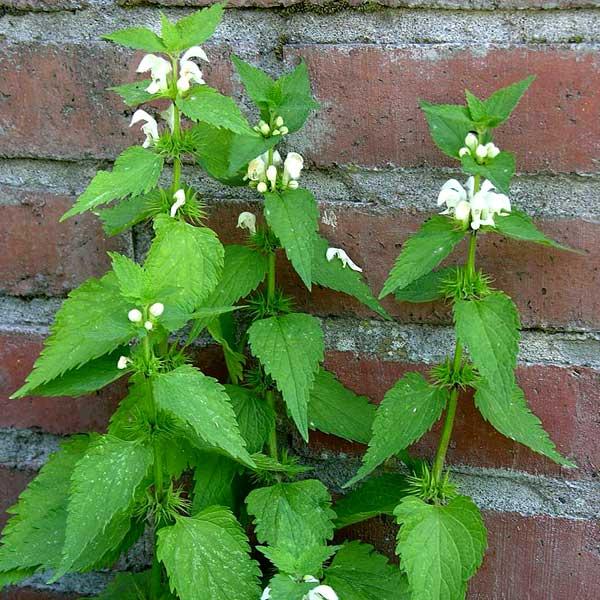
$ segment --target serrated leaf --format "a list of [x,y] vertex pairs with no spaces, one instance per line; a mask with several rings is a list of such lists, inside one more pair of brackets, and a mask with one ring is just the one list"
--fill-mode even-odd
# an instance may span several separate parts
[[258,546],[257,549],[265,555],[276,567],[280,574],[291,575],[298,579],[302,578],[307,574],[317,573],[321,571],[322,564],[330,558],[340,547],[334,546],[316,545],[297,549],[294,554],[282,548]]
[[393,294],[398,301],[417,303],[432,302],[443,298],[442,285],[444,281],[454,279],[457,271],[457,267],[452,266],[433,271],[414,281],[406,287],[396,290]]
[[96,544],[96,539],[104,534],[111,521],[129,516],[136,492],[144,479],[153,462],[152,449],[137,442],[124,441],[108,435],[99,438],[90,445],[75,467],[72,476],[62,563],[54,577],[55,580],[71,569],[90,546]]
[[259,570],[257,564],[249,557],[250,548],[247,538],[232,513],[220,507],[211,507],[192,517],[178,517],[174,525],[162,528],[158,533],[157,557],[166,567],[171,589],[182,600],[197,600],[199,591],[212,600],[257,600],[261,591],[258,584]]
[[192,88],[186,97],[178,97],[176,102],[179,109],[188,117],[194,121],[207,123],[215,127],[227,129],[235,133],[257,137],[259,136],[250,126],[233,99],[206,85],[200,85]]
[[494,393],[488,382],[484,380],[478,383],[474,399],[477,407],[485,420],[503,435],[524,445],[563,466],[570,467],[576,467],[575,463],[563,457],[556,449],[555,445],[543,427],[539,418],[531,412],[521,388],[515,384],[512,395],[509,401],[502,395]]
[[104,39],[135,50],[143,50],[147,52],[165,52],[166,48],[161,39],[151,30],[141,27],[132,27],[119,30],[101,37]]
[[282,463],[273,457],[260,453],[254,453],[252,457],[256,465],[254,471],[258,473],[263,473],[267,472],[284,474],[293,479],[299,475],[308,472],[313,468],[297,464],[299,463],[292,459]]
[[161,12],[160,14],[161,26],[161,36],[164,44],[169,52],[176,52],[180,50],[182,46],[179,32],[175,24],[171,22],[165,14]]
[[311,391],[319,364],[323,361],[324,345],[324,337],[319,321],[310,315],[299,313],[293,313],[255,321],[248,330],[248,337],[252,354],[259,359],[266,371],[275,381],[280,391],[293,419],[304,439],[308,440],[308,407]]
[[109,252],[112,264],[112,269],[117,279],[121,295],[129,300],[133,302],[138,302],[146,297],[150,284],[150,280],[143,267],[128,257],[115,252]]
[[444,104],[436,105],[422,101],[420,105],[425,114],[426,119],[428,123],[431,135],[436,145],[447,155],[453,158],[459,158],[459,149],[464,146],[466,134],[476,129],[476,125],[471,119],[469,111],[466,107],[458,105],[450,105]]
[[380,294],[380,299],[392,292],[406,287],[414,281],[427,274],[452,252],[455,247],[465,236],[465,232],[455,220],[441,215],[435,215],[426,221],[417,232],[407,239],[388,277]]
[[309,583],[302,581],[298,581],[290,576],[282,574],[277,574],[270,580],[269,585],[270,591],[269,600],[304,600],[312,589],[318,585],[315,583]]
[[461,162],[463,169],[468,173],[475,175],[479,174],[485,178],[490,180],[499,191],[505,194],[509,193],[510,182],[515,172],[515,158],[513,153],[503,151],[495,157],[485,164],[479,164],[469,155],[462,157]]
[[61,222],[68,218],[114,200],[123,198],[130,195],[134,196],[146,193],[157,184],[163,165],[163,159],[160,155],[139,146],[133,146],[122,152],[116,160],[112,172],[99,171],[81,196],[79,196],[74,206],[61,217]]
[[235,134],[232,139],[231,145],[229,151],[229,158],[228,173],[233,177],[242,167],[245,171],[249,162],[277,145],[281,140],[281,136],[274,136],[266,138],[259,136],[239,135]]
[[195,227],[182,221],[161,215],[154,222],[156,235],[144,264],[145,270],[152,281],[159,282],[162,288],[172,288],[177,291],[164,301],[165,306],[170,302],[175,302],[190,312],[204,301],[216,287],[222,272],[224,252],[223,248],[214,231],[205,227]]
[[403,499],[395,511],[400,527],[396,551],[407,574],[410,587],[411,600],[457,600],[464,597],[467,582],[475,573],[481,564],[487,544],[487,533],[479,510],[469,497],[457,496],[446,505],[431,505],[414,496]]
[[203,43],[213,35],[217,27],[222,20],[225,2],[216,3],[209,7],[193,13],[177,21],[176,26],[179,36],[179,49],[183,50]]
[[465,90],[465,94],[470,115],[471,119],[475,122],[480,123],[487,124],[487,114],[484,102],[477,97],[468,90]]
[[149,218],[157,213],[156,206],[156,197],[151,193],[147,195],[132,197],[120,202],[115,205],[105,209],[98,211],[98,215],[103,224],[103,230],[109,236],[113,236],[118,234]]
[[401,498],[409,494],[410,488],[405,476],[395,473],[385,473],[379,476],[370,478],[355,489],[343,496],[335,503],[334,508],[337,515],[336,526],[339,529],[383,514],[392,515]]
[[535,76],[530,76],[525,79],[498,90],[491,95],[488,99],[483,102],[490,127],[496,127],[507,119],[513,111],[516,106],[535,78]]
[[146,91],[151,83],[151,79],[147,79],[108,88],[109,91],[113,91],[119,95],[127,106],[135,106],[146,103],[158,98],[166,97],[164,93],[151,94]]
[[312,256],[312,281],[317,284],[352,296],[381,316],[388,319],[389,315],[379,303],[363,279],[361,274],[349,268],[345,268],[340,260],[327,261],[326,252],[329,246],[329,242],[320,236],[316,236]]
[[231,404],[223,386],[218,383],[216,379],[206,376],[192,366],[184,365],[172,371],[156,375],[152,381],[154,397],[160,407],[191,426],[197,435],[206,442],[225,451],[233,457],[251,466],[253,462],[245,447],[245,442],[241,436]]
[[71,293],[58,312],[49,337],[45,341],[44,348],[27,379],[27,383],[15,393],[13,397],[22,397],[30,394],[32,390],[86,363],[112,351],[130,341],[136,334],[136,328],[128,321],[127,314],[131,307],[130,303],[121,298],[116,278],[113,273],[109,273],[99,280],[90,279]]
[[311,192],[305,189],[300,188],[295,190],[287,190],[281,193],[265,193],[264,215],[269,225],[284,247],[287,256],[296,271],[306,286],[310,291],[312,280],[312,255],[317,236],[319,212],[315,199]]
[[345,485],[350,486],[366,476],[388,458],[403,450],[416,441],[430,429],[440,417],[447,401],[448,391],[429,384],[420,373],[412,372],[402,377],[386,394],[376,413],[373,425],[373,435],[366,453],[363,458],[363,463],[356,476]]
[[225,389],[231,401],[242,436],[246,441],[248,450],[251,454],[261,451],[266,443],[270,433],[275,426],[275,413],[265,399],[259,396],[252,390],[234,385],[224,385]]
[[311,429],[316,429],[325,433],[332,434],[347,440],[367,444],[371,437],[371,429],[375,414],[375,406],[364,396],[359,396],[341,384],[334,375],[324,369],[320,369],[317,373],[313,387],[310,393],[309,413],[309,425]]
[[345,544],[338,552],[330,565],[325,571],[325,576],[323,583],[332,587],[340,598],[350,598],[354,600],[411,600],[407,581],[397,566],[389,564],[387,557],[375,552],[372,546],[356,541]]
[[234,479],[239,470],[239,464],[225,456],[213,453],[201,452],[197,459],[197,465],[194,471],[194,485],[192,505],[192,515],[212,506],[219,505],[235,510],[234,496],[232,487]]
[[296,555],[306,546],[325,544],[333,536],[335,513],[330,509],[331,498],[327,488],[319,481],[312,479],[288,483],[278,483],[272,486],[255,489],[246,498],[248,511],[254,518],[256,536],[260,542],[284,549]]
[[501,235],[522,241],[532,242],[551,247],[563,250],[572,250],[572,249],[557,242],[548,237],[536,227],[531,218],[526,214],[520,211],[513,209],[510,214],[495,218],[495,230]]
[[253,66],[233,54],[231,59],[249,97],[261,111],[266,111],[269,107],[274,105],[271,95],[275,82],[270,76],[260,69]]
[[[147,570],[139,573],[124,572],[118,573],[101,594],[95,597],[98,600],[145,600],[150,597],[151,583],[151,571]],[[173,597],[169,595],[165,598],[161,597],[161,600],[165,600]]]

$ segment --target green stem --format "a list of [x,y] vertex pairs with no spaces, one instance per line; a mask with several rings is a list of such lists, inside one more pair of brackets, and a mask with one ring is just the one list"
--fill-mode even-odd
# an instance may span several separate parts
[[[179,156],[174,158],[173,165],[173,187],[176,192],[180,188],[181,170],[182,164]],[[173,135],[177,140],[180,136],[180,113],[175,103],[173,103]]]
[[476,232],[472,231],[470,235],[469,242],[468,256],[467,263],[467,272],[471,281],[475,276],[475,269],[476,247],[476,243],[477,239]]
[[[276,254],[273,249],[268,256],[267,292],[267,300],[269,308],[272,306],[275,296],[276,288]],[[269,435],[268,446],[270,456],[276,460],[278,460],[278,443],[277,436],[276,425],[275,423]],[[276,398],[274,390],[267,390],[266,395],[266,400],[273,410],[273,411],[276,416]]]
[[[159,561],[155,552],[153,559],[151,571],[151,596],[152,600],[159,600],[162,594],[162,567]],[[155,543],[155,549],[156,547],[156,541]]]

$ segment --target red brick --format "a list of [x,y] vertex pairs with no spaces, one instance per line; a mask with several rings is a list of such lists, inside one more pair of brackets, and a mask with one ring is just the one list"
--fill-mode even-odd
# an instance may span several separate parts
[[74,600],[77,598],[84,598],[76,594],[55,592],[48,590],[40,590],[28,587],[10,587],[0,593],[0,600]]
[[[546,516],[524,516],[514,513],[488,512],[483,513],[489,532],[488,542],[489,546],[481,569],[471,582],[468,596],[470,600],[579,600],[585,600],[600,597],[600,555],[598,548],[600,533],[598,522],[565,519]],[[391,519],[374,519],[341,531],[339,539],[361,539],[372,544],[390,556],[394,556],[396,527]]]
[[[542,246],[509,240],[493,235],[485,235],[478,251],[477,264],[493,277],[494,285],[513,297],[519,309],[524,327],[564,326],[598,328],[600,324],[600,298],[597,292],[600,286],[600,227],[598,223],[576,220],[540,220],[537,225],[555,239],[583,251],[583,255],[550,249]],[[336,214],[337,228],[321,224],[321,230],[334,246],[342,247],[364,269],[365,275],[375,295],[379,292],[406,238],[418,228],[427,215],[400,210],[374,214],[367,209],[333,208],[329,205],[326,210]],[[294,296],[297,308],[323,315],[373,316],[371,312],[346,295],[315,287],[310,295],[282,256],[279,279],[288,293]],[[421,304],[399,303],[389,297],[383,304],[397,320],[404,322],[447,323],[451,320],[448,309],[443,302]],[[210,208],[209,226],[215,229],[225,243],[239,242],[245,239],[245,234],[235,227],[239,212],[245,210],[260,211],[256,205],[225,204],[219,203]],[[466,244],[462,243],[459,253],[450,258],[453,263],[464,261]]]
[[129,244],[126,236],[106,240],[98,219],[90,214],[79,216],[64,223],[59,223],[59,218],[72,204],[73,198],[42,192],[32,192],[0,186],[0,293],[15,295],[63,295],[90,277],[104,274],[110,267],[110,260],[106,253],[108,250],[127,252]]
[[0,529],[3,528],[9,515],[6,512],[7,509],[14,505],[20,494],[25,488],[33,477],[35,473],[28,471],[23,471],[0,466]]
[[[134,72],[143,54],[121,50],[103,43],[87,45],[73,44],[59,45],[31,43],[12,43],[4,46],[0,53],[0,129],[4,132],[0,142],[0,154],[11,157],[19,156],[46,157],[63,159],[98,158],[112,158],[124,148],[143,139],[139,130],[127,127],[133,110],[125,106],[117,95],[105,88],[144,78]],[[212,63],[205,68],[208,83],[228,92],[231,70],[230,63],[223,60],[225,53],[223,48],[207,48]]]
[[498,146],[516,152],[518,171],[596,171],[598,167],[595,157],[600,153],[600,99],[596,93],[600,83],[600,62],[597,54],[589,50],[544,48],[496,48],[471,50],[440,46],[395,48],[366,45],[350,46],[302,45],[285,48],[285,56],[289,58],[305,57],[309,65],[314,91],[322,106],[311,129],[313,133],[309,150],[310,159],[319,165],[356,164],[372,167],[391,165],[410,167],[427,164],[440,165],[450,164],[431,141],[423,114],[418,107],[419,100],[441,103],[463,103],[465,86],[480,96],[486,96],[496,89],[532,74],[538,76],[508,124],[500,129],[497,138]]
[[[475,407],[469,394],[463,394],[460,401],[448,457],[449,464],[507,468],[542,474],[578,478],[584,476],[597,476],[600,464],[600,451],[596,442],[600,433],[600,424],[597,417],[600,400],[600,372],[591,369],[578,367],[536,366],[519,366],[517,376],[533,411],[540,419],[561,452],[578,463],[578,470],[562,469],[553,462],[496,432],[490,424],[484,421]],[[423,365],[389,362],[354,355],[350,353],[330,351],[327,355],[326,366],[335,373],[345,385],[379,403],[388,389],[408,371],[418,370],[424,373],[429,369]],[[359,446],[341,442],[336,438],[316,434],[311,436],[311,446],[316,451],[327,448],[360,455],[365,450]],[[416,455],[432,458],[438,443],[442,421],[413,448]]]

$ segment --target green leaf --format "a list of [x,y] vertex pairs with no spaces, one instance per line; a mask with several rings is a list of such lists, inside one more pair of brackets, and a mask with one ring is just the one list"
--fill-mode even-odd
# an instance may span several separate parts
[[256,600],[261,592],[258,581],[260,573],[257,564],[249,557],[250,548],[247,538],[232,513],[220,507],[211,507],[192,517],[178,517],[174,525],[161,528],[158,533],[157,557],[166,567],[171,589],[182,600],[197,600],[199,592],[212,600]]
[[307,596],[308,592],[316,587],[316,583],[309,583],[302,581],[298,581],[289,575],[277,574],[269,582],[270,591],[269,600],[304,600]]
[[312,470],[312,468],[298,464],[296,460],[292,457],[287,459],[283,463],[272,457],[261,453],[254,453],[252,457],[256,464],[256,466],[253,470],[257,473],[261,474],[268,473],[278,473],[283,474],[292,479],[298,478],[298,475],[306,473]]
[[70,370],[60,376],[23,393],[19,390],[12,397],[17,399],[26,395],[51,397],[58,396],[65,396],[76,397],[91,393],[102,388],[123,376],[123,371],[117,368],[117,363],[120,356],[128,354],[128,350],[125,346],[111,353],[89,362],[79,368]]
[[336,525],[338,529],[375,517],[382,514],[393,515],[395,508],[401,499],[409,493],[410,489],[405,476],[395,473],[385,473],[377,477],[370,478],[358,487],[339,499],[334,505],[334,509],[337,515]]
[[487,534],[480,512],[470,498],[463,496],[458,496],[445,505],[431,505],[414,496],[403,499],[395,511],[400,527],[396,551],[407,574],[410,587],[411,600],[457,600],[465,596],[467,582],[475,573],[481,564],[487,544]]
[[311,315],[299,313],[293,313],[255,321],[247,331],[252,354],[259,359],[266,371],[275,381],[290,412],[292,417],[304,439],[308,440],[308,405],[317,370],[323,359],[324,347],[324,337],[319,321]]
[[218,505],[227,507],[233,510],[235,506],[232,485],[235,477],[239,470],[239,464],[225,456],[207,452],[201,452],[197,460],[197,464],[194,474],[194,486],[192,506],[192,514],[197,513],[211,506]]
[[495,230],[501,235],[522,241],[532,242],[551,247],[563,250],[573,250],[566,246],[562,245],[548,237],[536,227],[531,218],[526,214],[520,211],[513,209],[510,214],[495,218]]
[[493,93],[488,99],[483,102],[490,127],[496,127],[507,119],[513,111],[516,106],[535,78],[535,76],[530,76],[525,79],[503,88]]
[[441,415],[447,401],[448,391],[429,384],[420,373],[412,372],[402,377],[386,394],[376,413],[373,425],[373,435],[361,466],[356,476],[345,485],[350,486],[366,476],[388,458],[403,450],[416,441],[434,425]]
[[[37,476],[20,495],[17,503],[7,511],[10,517],[2,533],[2,544],[0,548],[0,577],[14,570],[48,570],[55,569],[60,561],[64,537],[67,503],[70,486],[70,480],[73,470],[86,451],[88,444],[88,436],[79,436],[61,444],[61,449],[52,454]],[[19,573],[14,573],[12,577],[18,577]]]
[[380,294],[380,299],[392,292],[406,287],[414,281],[427,274],[452,252],[455,247],[465,236],[465,232],[455,219],[439,215],[435,215],[426,221],[417,232],[407,239],[388,277]]
[[195,121],[208,123],[214,127],[228,129],[235,133],[258,137],[258,135],[250,126],[233,99],[206,85],[200,85],[192,88],[187,96],[178,98],[176,102],[178,107],[186,116]]
[[318,103],[313,100],[308,71],[306,63],[301,62],[293,71],[279,78],[271,92],[271,99],[275,107],[275,113],[284,119],[284,123],[288,128],[290,133],[297,131],[303,126],[311,111],[319,107]]
[[110,236],[116,235],[151,217],[157,213],[156,196],[152,194],[137,196],[127,199],[111,207],[98,211],[98,215],[103,224],[103,229],[106,234]]
[[268,111],[269,107],[274,105],[271,94],[276,82],[262,70],[253,66],[233,54],[231,59],[249,97],[261,111]]
[[[331,546],[317,545],[298,549],[293,553],[281,548],[258,546],[257,549],[261,551],[276,567],[280,574],[291,575],[297,579],[301,579],[307,574],[319,573],[322,568],[322,564],[330,558],[340,548],[337,546]],[[317,584],[313,583],[314,588]]]
[[119,30],[107,35],[101,36],[104,39],[135,50],[143,50],[150,53],[157,52],[165,52],[166,48],[161,39],[151,30],[141,27],[132,27]]
[[[124,572],[118,573],[101,594],[95,598],[98,600],[145,600],[150,597],[151,583],[151,570],[138,573]],[[161,600],[166,600],[174,597],[169,595],[161,598]]]
[[192,366],[184,365],[172,371],[156,375],[153,379],[153,391],[156,401],[160,407],[190,425],[198,436],[206,442],[225,451],[233,457],[250,466],[254,464],[245,447],[245,442],[241,436],[234,413],[224,388],[213,378],[206,376]]
[[457,270],[456,266],[450,266],[429,273],[417,279],[407,286],[397,290],[393,294],[398,301],[417,303],[432,302],[443,298],[442,284],[447,280],[455,278]]
[[[246,355],[242,352],[235,351],[236,345],[235,340],[232,340],[229,332],[225,331],[226,323],[225,314],[218,319],[211,320],[208,325],[208,331],[215,341],[222,347],[223,355],[231,383],[236,384],[243,379],[244,373],[244,366],[246,362]],[[202,320],[196,322],[194,333],[195,336],[198,324],[202,324]]]
[[472,121],[486,125],[488,124],[487,114],[484,102],[477,97],[468,90],[465,90],[465,94],[470,115]]
[[257,395],[253,390],[234,385],[224,385],[225,389],[231,401],[242,436],[246,441],[248,450],[251,454],[261,451],[266,443],[270,433],[275,426],[275,413],[265,399]]
[[311,429],[316,429],[325,433],[332,434],[347,440],[367,444],[371,437],[371,429],[375,414],[375,406],[369,402],[367,397],[358,395],[345,387],[336,379],[334,375],[324,369],[320,369],[316,376],[314,385],[310,393],[309,414],[309,425]]
[[375,552],[372,546],[355,540],[344,545],[338,552],[330,565],[325,571],[325,576],[323,583],[332,587],[340,598],[348,598],[354,600],[411,600],[407,581],[397,566],[389,564],[387,557]]
[[436,105],[423,101],[419,104],[426,115],[425,116],[428,123],[431,135],[437,146],[447,155],[453,158],[459,158],[459,151],[464,145],[466,135],[477,128],[471,117],[469,111],[466,107],[458,105],[448,105],[444,104]]
[[504,194],[508,194],[511,180],[515,172],[515,158],[513,154],[509,152],[502,151],[495,158],[491,159],[485,164],[478,164],[470,155],[466,155],[461,159],[462,167],[466,172],[474,175],[478,174],[491,181],[498,190]]
[[576,467],[575,463],[565,458],[557,451],[555,446],[548,434],[544,429],[540,420],[531,410],[527,404],[524,394],[520,387],[515,384],[512,395],[508,401],[503,395],[497,394],[485,380],[478,384],[475,396],[475,404],[484,418],[498,431],[503,435],[524,445],[563,466],[570,467]]
[[139,146],[133,146],[122,152],[116,160],[112,172],[99,171],[84,192],[77,200],[74,206],[61,217],[61,222],[74,215],[82,213],[95,207],[129,195],[134,196],[146,193],[156,185],[163,166],[163,157]]
[[361,274],[349,268],[345,268],[340,260],[327,261],[326,252],[330,243],[325,239],[317,235],[314,241],[314,246],[312,254],[312,282],[352,296],[369,308],[384,318],[389,319],[389,315],[373,295],[370,289],[363,279]]
[[108,88],[109,91],[113,91],[119,95],[128,106],[135,106],[146,103],[158,98],[166,97],[164,93],[149,94],[146,90],[151,83],[150,79],[143,80],[134,82]]
[[213,35],[223,16],[224,9],[226,2],[220,2],[182,18],[176,23],[176,27],[179,34],[179,49],[183,50],[203,43]]
[[274,136],[266,138],[261,136],[237,135],[233,135],[231,145],[229,151],[229,158],[228,173],[233,176],[242,168],[246,171],[248,163],[255,158],[263,154],[278,144],[281,140],[281,136]]
[[260,542],[285,549],[296,556],[305,546],[322,545],[332,538],[334,529],[333,520],[336,515],[330,508],[331,498],[327,488],[319,481],[312,479],[289,483],[278,483],[272,486],[255,489],[248,496],[246,500],[248,511],[254,518],[256,536]]
[[113,273],[109,273],[99,280],[90,279],[71,293],[58,312],[51,328],[51,333],[45,342],[44,348],[27,379],[27,383],[15,393],[14,397],[22,397],[30,394],[32,390],[90,361],[110,352],[130,341],[136,334],[136,329],[126,316],[132,305],[121,298],[116,278]]
[[139,302],[146,297],[150,284],[150,280],[143,267],[124,255],[114,252],[108,252],[112,262],[112,268],[118,282],[121,295],[125,298],[133,302]]
[[163,42],[167,48],[168,51],[174,53],[179,51],[182,47],[180,35],[179,31],[175,24],[170,21],[165,14],[161,12],[160,16],[161,22],[161,34]]
[[161,215],[154,220],[156,235],[145,262],[145,270],[152,281],[159,282],[162,288],[172,288],[177,291],[163,303],[167,306],[168,301],[174,301],[190,312],[204,301],[216,287],[222,272],[224,252],[223,248],[214,231],[205,227],[195,227],[180,220]]
[[153,462],[152,449],[137,442],[124,441],[115,437],[107,435],[99,438],[90,445],[83,457],[76,465],[72,475],[63,557],[59,570],[54,576],[55,580],[71,569],[90,546],[104,533],[111,522],[130,515],[135,495]]
[[514,371],[516,364],[520,336],[518,312],[511,299],[501,292],[495,292],[479,300],[456,300],[454,307],[454,316],[457,339],[468,348],[471,359],[480,374],[494,390],[500,402],[506,405],[512,401],[515,380]]
[[317,236],[319,213],[315,198],[309,190],[299,188],[295,190],[287,190],[281,193],[265,193],[264,215],[269,225],[282,244],[290,261],[306,286],[310,291],[312,280],[312,259],[313,249]]

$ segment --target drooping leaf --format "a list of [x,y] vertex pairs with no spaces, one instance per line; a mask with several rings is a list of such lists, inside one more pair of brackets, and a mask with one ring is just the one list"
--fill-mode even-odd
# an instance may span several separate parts
[[524,394],[520,387],[515,384],[512,396],[508,402],[503,395],[494,393],[494,389],[484,380],[478,384],[475,396],[475,403],[481,414],[494,428],[507,437],[516,441],[549,458],[562,466],[575,467],[575,463],[565,458],[557,451],[555,446],[548,434],[544,429],[540,420],[531,410],[527,404]]
[[309,428],[332,434],[347,440],[367,444],[371,437],[371,429],[375,414],[375,406],[364,396],[360,396],[345,387],[336,379],[334,375],[324,369],[320,369],[316,376],[314,385],[310,393],[309,413]]
[[324,346],[324,337],[319,321],[310,315],[299,313],[293,313],[255,321],[248,330],[248,337],[252,354],[260,360],[266,371],[275,381],[290,412],[292,417],[304,439],[308,440],[308,406],[312,389],[319,364],[323,360]]
[[363,458],[363,463],[357,474],[346,486],[352,485],[367,475],[388,458],[403,450],[416,441],[432,427],[439,418],[446,404],[448,392],[428,383],[420,373],[412,372],[402,377],[386,394],[376,413],[373,425],[373,435],[366,453]]
[[171,589],[182,600],[197,600],[199,592],[212,600],[257,600],[261,592],[258,582],[260,572],[256,563],[250,557],[250,548],[246,535],[232,513],[221,507],[210,507],[191,517],[178,517],[174,525],[162,528],[158,533],[157,557],[165,565]]
[[211,506],[219,505],[234,510],[234,496],[232,487],[233,481],[239,469],[239,464],[225,456],[214,453],[201,452],[197,459],[197,464],[194,474],[194,485],[192,505],[192,514],[195,514]]
[[330,565],[325,571],[325,576],[323,583],[330,586],[340,598],[348,598],[354,600],[411,600],[406,578],[397,566],[389,564],[387,557],[374,551],[372,546],[356,541],[345,544],[338,552]]
[[121,153],[116,160],[112,172],[98,171],[85,191],[77,200],[73,207],[60,218],[61,222],[68,218],[114,200],[123,198],[130,195],[135,196],[146,193],[157,184],[163,165],[163,159],[160,155],[139,146],[132,146]]
[[548,237],[536,227],[529,215],[518,210],[513,209],[510,214],[495,218],[495,228],[498,233],[505,236],[522,241],[532,242],[551,247],[563,250],[572,250],[569,247],[562,245]]
[[383,298],[390,293],[406,287],[414,281],[427,274],[452,252],[455,247],[465,236],[465,232],[456,220],[437,214],[425,222],[417,232],[407,239],[384,285],[379,297]]
[[284,247],[287,257],[306,286],[310,291],[312,282],[312,255],[317,236],[319,213],[315,198],[308,190],[300,188],[295,190],[287,190],[281,193],[265,193],[265,200],[264,215],[269,225]]
[[103,230],[107,235],[112,236],[119,234],[126,230],[158,213],[157,208],[157,200],[161,195],[157,192],[140,196],[136,196],[122,201],[111,207],[98,211],[98,215],[103,224]]
[[399,301],[415,303],[432,302],[440,299],[444,297],[442,287],[443,282],[454,278],[457,271],[457,267],[452,266],[433,271],[414,281],[406,287],[396,290],[394,293],[395,298]]
[[457,496],[446,505],[431,505],[416,497],[410,496],[402,500],[395,512],[400,528],[397,539],[398,543],[396,551],[407,574],[410,588],[410,600],[457,600],[464,597],[468,580],[473,576],[481,564],[487,543],[487,534],[480,512],[470,498],[463,496]]
[[488,121],[488,126],[495,127],[508,119],[522,97],[536,77],[530,76],[520,81],[514,83],[495,92],[487,99],[483,103]]
[[194,121],[207,123],[215,127],[227,129],[235,133],[257,137],[259,136],[250,126],[233,99],[206,85],[200,85],[192,88],[187,96],[178,98],[176,102],[179,109],[188,117]]
[[159,52],[165,52],[166,48],[161,39],[152,31],[143,27],[132,27],[119,30],[101,37],[104,39],[135,50],[143,50],[150,53]]
[[234,134],[229,152],[229,160],[228,171],[231,176],[235,175],[242,167],[245,171],[249,162],[274,147],[281,141],[281,137],[277,136],[266,137]]
[[422,101],[420,105],[425,114],[429,127],[432,138],[438,147],[447,155],[453,158],[459,158],[459,150],[465,145],[465,138],[468,133],[476,129],[476,125],[472,120],[468,109],[464,106],[443,104],[437,105]]
[[179,49],[183,50],[203,43],[212,36],[223,17],[223,13],[226,2],[218,2],[207,8],[194,12],[189,15],[178,20],[176,26],[179,36]]
[[136,329],[127,318],[131,305],[121,297],[117,281],[114,273],[109,273],[99,280],[90,279],[72,292],[57,313],[50,335],[45,341],[44,348],[27,379],[27,383],[14,394],[15,398],[29,395],[33,389],[114,350],[130,341],[136,334]]
[[54,577],[56,579],[71,569],[95,540],[104,533],[111,522],[130,515],[135,495],[153,462],[153,454],[150,448],[138,442],[125,441],[109,435],[98,438],[90,445],[81,459],[76,465],[72,474],[63,557],[60,567]]
[[392,515],[401,498],[407,495],[410,489],[405,476],[397,473],[385,473],[379,476],[370,478],[355,489],[343,496],[335,503],[334,508],[337,515],[336,527],[340,528],[372,518],[382,514]]
[[246,500],[248,511],[254,518],[256,536],[261,543],[267,543],[271,546],[286,549],[293,554],[298,554],[306,546],[325,544],[333,536],[335,513],[330,509],[331,498],[327,488],[319,481],[312,479],[288,483],[278,483],[269,487],[257,488],[250,493]]
[[233,457],[251,466],[253,462],[245,447],[245,443],[239,431],[234,412],[224,388],[213,378],[206,376],[190,365],[183,365],[172,371],[155,375],[152,383],[155,400],[161,408],[190,425],[198,436],[206,442],[225,451]]
[[510,182],[515,172],[515,158],[513,154],[509,152],[502,151],[495,158],[491,159],[485,164],[479,164],[469,154],[462,157],[461,162],[463,169],[468,173],[474,175],[478,174],[485,178],[490,180],[499,191],[505,194],[509,193]]
[[329,246],[329,242],[320,236],[316,236],[312,256],[312,281],[317,284],[352,296],[381,316],[387,319],[389,315],[376,299],[360,273],[344,266],[338,258],[329,262],[326,258],[326,252]]

